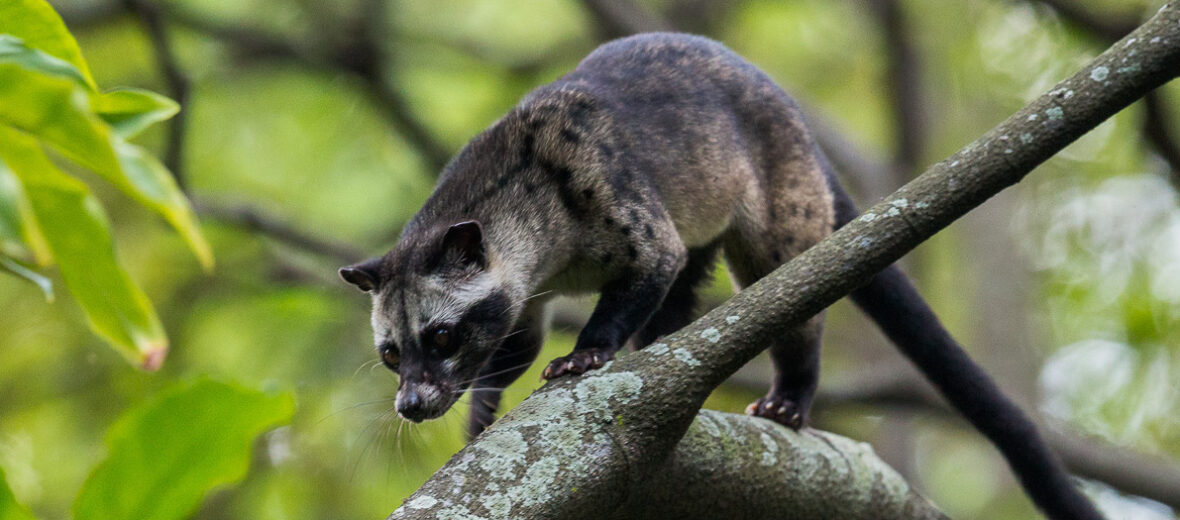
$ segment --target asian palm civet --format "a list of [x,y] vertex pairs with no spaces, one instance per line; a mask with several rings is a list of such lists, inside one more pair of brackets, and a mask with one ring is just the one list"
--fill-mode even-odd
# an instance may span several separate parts
[[[858,215],[811,136],[797,105],[765,74],[717,42],[689,35],[656,33],[621,39],[602,45],[565,76],[528,94],[513,110],[475,138],[446,166],[432,195],[405,228],[395,247],[382,257],[341,269],[340,276],[373,296],[372,322],[378,352],[387,366],[401,375],[395,407],[412,422],[441,416],[469,386],[473,394],[469,431],[474,436],[493,421],[502,388],[517,379],[538,354],[546,329],[544,308],[551,295],[597,291],[601,296],[572,353],[549,362],[542,375],[549,379],[602,367],[630,339],[640,348],[692,321],[696,287],[707,278],[720,249],[737,283],[749,285]],[[1030,422],[951,338],[903,274],[890,266],[851,297],[975,426],[997,444],[1037,505],[1054,519],[1102,518],[1075,488]],[[806,424],[818,377],[821,321],[819,315],[768,346],[777,374],[768,393],[746,411],[797,429]]]

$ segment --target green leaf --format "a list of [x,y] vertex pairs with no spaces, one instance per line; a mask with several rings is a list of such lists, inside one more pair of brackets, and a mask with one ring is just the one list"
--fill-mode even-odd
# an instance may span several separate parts
[[0,254],[33,262],[43,266],[48,265],[52,259],[46,242],[36,222],[35,216],[22,184],[15,174],[0,159]]
[[38,286],[44,294],[47,301],[52,302],[54,298],[52,282],[46,277],[34,271],[14,260],[0,254],[0,269],[8,272],[18,277],[26,280]]
[[[202,236],[191,208],[167,168],[141,149],[124,141],[108,124],[92,111],[90,94],[67,75],[45,73],[47,69],[27,66],[27,61],[4,61],[0,51],[0,126],[8,126],[34,136],[52,145],[66,157],[93,171],[134,199],[164,217],[182,236],[205,268],[211,268],[213,261],[212,251]],[[148,110],[147,114],[124,126],[124,131],[132,131],[149,119],[156,119],[169,110],[159,98],[150,99],[144,95],[115,95],[108,99],[95,93],[96,105],[113,110],[133,104]]]
[[174,101],[157,93],[140,89],[120,89],[92,97],[91,105],[93,110],[112,127],[115,133],[125,139],[133,137],[149,126],[172,117],[179,111],[179,105]]
[[0,125],[15,128],[57,146],[65,156],[98,173],[119,171],[118,160],[112,148],[109,128],[100,119],[89,112],[88,93],[66,76],[45,74],[43,70],[27,68],[22,65],[0,60]]
[[23,40],[8,34],[0,34],[0,63],[17,65],[49,75],[65,78],[75,82],[82,87],[90,88],[86,78],[75,66],[66,61],[34,48],[29,47]]
[[26,509],[17,502],[12,492],[7,483],[3,469],[0,467],[0,520],[35,520],[35,517]]
[[254,438],[270,428],[289,421],[294,411],[294,403],[290,394],[273,395],[206,380],[176,385],[123,416],[110,430],[107,437],[108,457],[91,473],[73,506],[75,520],[174,520],[188,517],[211,489],[240,480],[247,473]]
[[167,340],[162,327],[148,299],[130,278],[117,260],[105,215],[100,205],[84,184],[60,171],[51,162],[34,138],[0,126],[0,157],[23,183],[35,214],[68,289],[82,307],[94,332],[108,341],[115,349],[134,363],[149,370],[157,368],[162,362],[167,350]]
[[66,62],[78,71],[85,84],[94,90],[95,84],[88,67],[74,38],[68,31],[61,18],[45,0],[4,0],[0,5],[0,34],[10,34],[25,41],[29,48],[37,49]]
[[114,146],[123,175],[119,177],[119,182],[111,181],[126,192],[133,193],[144,205],[162,215],[177,231],[187,243],[205,269],[211,269],[214,263],[212,249],[204,238],[187,199],[177,186],[170,172],[157,158],[140,147],[117,139]]

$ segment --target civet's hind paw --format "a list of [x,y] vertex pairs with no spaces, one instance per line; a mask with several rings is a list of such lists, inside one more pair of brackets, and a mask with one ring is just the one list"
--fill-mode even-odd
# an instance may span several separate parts
[[746,408],[746,414],[769,419],[784,425],[794,430],[800,429],[806,423],[805,411],[793,400],[780,396],[768,396],[759,399]]

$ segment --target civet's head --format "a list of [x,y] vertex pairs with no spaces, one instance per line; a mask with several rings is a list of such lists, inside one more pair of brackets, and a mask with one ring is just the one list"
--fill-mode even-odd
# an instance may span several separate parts
[[401,376],[395,404],[400,415],[415,422],[439,417],[449,409],[476,377],[509,332],[520,313],[520,305],[514,301],[503,270],[496,265],[494,251],[489,251],[480,222],[470,220],[451,225],[406,233],[396,247],[383,257],[340,269],[340,277],[373,296],[372,323],[377,351],[386,366]]

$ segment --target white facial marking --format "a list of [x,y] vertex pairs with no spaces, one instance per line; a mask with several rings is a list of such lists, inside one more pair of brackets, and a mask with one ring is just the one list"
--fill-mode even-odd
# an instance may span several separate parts
[[[430,317],[430,323],[453,323],[457,323],[468,309],[475,303],[487,297],[496,287],[496,280],[486,274],[481,274],[456,288],[448,290],[444,280],[434,277],[426,282],[426,286],[429,292],[439,296],[427,302],[422,302],[425,314]],[[418,323],[415,327],[425,327],[428,323]]]

